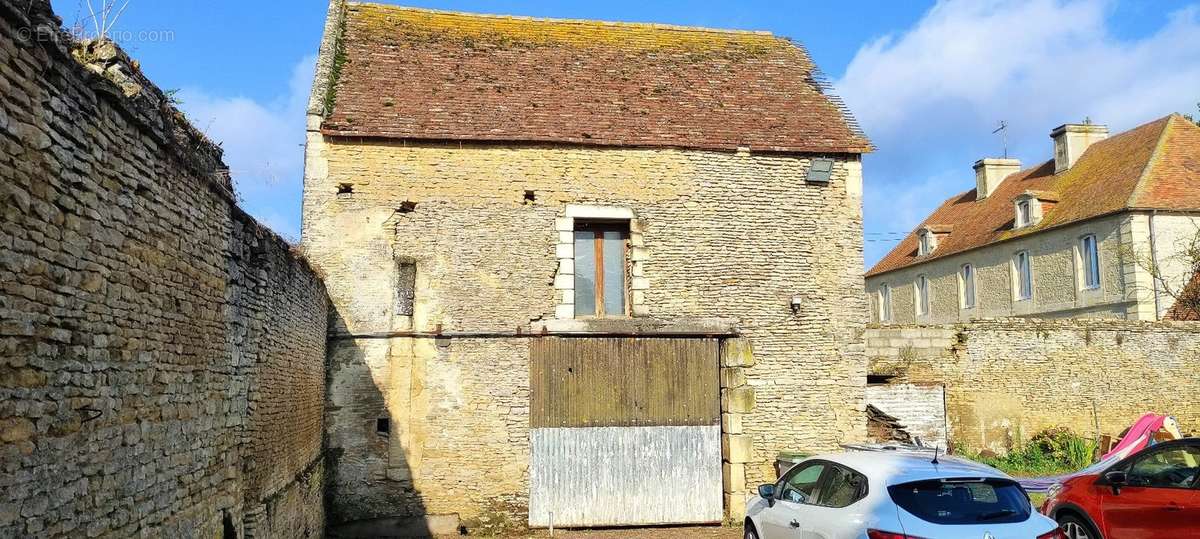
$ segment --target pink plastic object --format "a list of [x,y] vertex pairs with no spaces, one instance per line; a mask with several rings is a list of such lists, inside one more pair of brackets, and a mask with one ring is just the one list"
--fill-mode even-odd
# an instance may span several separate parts
[[1155,433],[1162,428],[1167,416],[1150,413],[1146,413],[1131,426],[1128,432],[1117,445],[1112,448],[1109,452],[1102,456],[1100,460],[1106,460],[1111,456],[1117,456],[1123,458],[1139,451],[1146,447]]

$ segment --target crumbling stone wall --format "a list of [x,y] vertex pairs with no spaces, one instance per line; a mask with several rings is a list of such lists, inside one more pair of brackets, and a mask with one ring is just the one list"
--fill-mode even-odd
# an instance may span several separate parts
[[[753,361],[740,361],[728,372],[731,408],[754,407],[726,426],[736,430],[730,463],[741,465],[741,475],[727,466],[726,479],[743,493],[757,484],[774,479],[773,461],[780,450],[816,451],[863,438],[865,367],[860,338],[865,316],[861,252],[861,168],[856,156],[840,156],[830,185],[806,184],[804,178],[811,156],[659,149],[586,148],[545,145],[394,143],[326,138],[311,123],[307,153],[303,242],[315,265],[325,272],[333,306],[328,423],[331,464],[331,522],[417,514],[459,514],[467,520],[493,508],[524,504],[528,494],[529,430],[528,338],[499,336],[556,318],[559,228],[568,203],[628,208],[641,228],[644,304],[651,317],[667,320],[728,318],[753,349]],[[412,313],[398,307],[400,276],[406,263],[416,266]],[[388,337],[395,331],[435,332],[439,327],[447,338]],[[390,420],[390,433],[377,431],[380,419]],[[449,337],[459,332],[496,334]],[[793,315],[792,296],[802,299]]]
[[1118,434],[1144,412],[1166,413],[1177,417],[1184,431],[1200,431],[1200,403],[1186,396],[1200,394],[1200,324],[1189,322],[1146,322],[1088,319],[1062,320],[992,319],[956,325],[907,327],[870,327],[865,334],[871,374],[892,375],[891,383],[944,383],[950,442],[977,449],[1003,451],[1047,427],[1066,426],[1083,435]]
[[0,492],[0,536],[76,537],[115,536],[216,537],[230,529],[239,536],[288,537],[319,534],[323,526],[322,409],[327,302],[322,282],[287,244],[236,207],[219,148],[190,126],[124,53],[108,42],[78,43],[57,32],[61,24],[45,0],[0,3]]

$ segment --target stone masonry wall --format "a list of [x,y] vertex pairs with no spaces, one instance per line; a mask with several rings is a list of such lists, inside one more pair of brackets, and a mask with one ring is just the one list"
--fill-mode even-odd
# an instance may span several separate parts
[[956,325],[908,327],[870,327],[865,334],[872,374],[894,375],[893,383],[944,383],[951,444],[1002,451],[1044,429],[1063,425],[1083,435],[1118,434],[1146,411],[1176,416],[1185,432],[1200,430],[1200,403],[1188,397],[1200,393],[1200,324],[1188,322],[1144,322],[1090,319],[1062,320],[991,319]]
[[[727,485],[737,485],[734,506],[753,485],[775,479],[771,463],[780,450],[816,451],[863,438],[865,367],[860,338],[865,319],[861,250],[861,165],[855,156],[840,156],[831,185],[809,185],[803,180],[810,156],[712,152],[666,149],[580,148],[548,145],[406,144],[325,138],[311,122],[307,148],[303,243],[315,265],[325,274],[333,305],[328,423],[331,458],[331,523],[418,514],[459,514],[466,520],[497,507],[522,507],[528,495],[529,431],[528,338],[473,335],[435,339],[386,336],[392,331],[509,333],[555,319],[564,291],[554,285],[561,266],[560,226],[569,204],[615,207],[632,212],[643,243],[635,253],[642,265],[636,289],[649,316],[667,321],[706,318],[731,318],[754,352],[732,354],[725,372],[727,410],[747,411],[726,421]],[[416,265],[412,311],[398,289],[410,265]],[[797,314],[791,312],[793,295],[803,299]]]
[[61,24],[45,0],[0,3],[0,492],[0,537],[217,537],[230,527],[242,537],[294,537],[319,534],[323,526],[322,413],[327,302],[322,282],[287,244],[236,207],[219,149],[191,127],[125,54],[108,42],[78,43],[57,32]]

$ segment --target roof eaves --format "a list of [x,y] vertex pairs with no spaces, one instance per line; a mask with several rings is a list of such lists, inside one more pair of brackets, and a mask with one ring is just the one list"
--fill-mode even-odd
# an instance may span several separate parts
[[947,257],[971,252],[981,249],[1005,243],[1012,240],[1024,238],[1044,232],[1053,231],[1064,227],[1134,211],[1142,211],[1138,208],[1122,208],[1117,210],[1089,216],[1085,218],[1072,220],[1059,223],[1055,223],[1044,228],[1030,227],[1021,230],[1020,233],[1008,235],[986,243],[962,249],[940,253],[936,250],[929,254],[918,257],[911,263],[876,272],[872,269],[864,274],[864,278],[881,276],[889,273],[912,268]]

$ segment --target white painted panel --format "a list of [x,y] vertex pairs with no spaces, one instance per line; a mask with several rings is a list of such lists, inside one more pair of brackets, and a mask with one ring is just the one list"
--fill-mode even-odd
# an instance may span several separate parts
[[720,425],[705,426],[603,427],[579,428],[538,428],[531,431],[531,453],[529,517],[531,527],[577,527],[719,522],[723,519],[720,432]]
[[924,444],[947,448],[947,427],[945,405],[944,386],[937,384],[926,385],[908,384],[881,384],[866,386],[866,402],[884,412],[898,419],[910,434],[921,439]]

